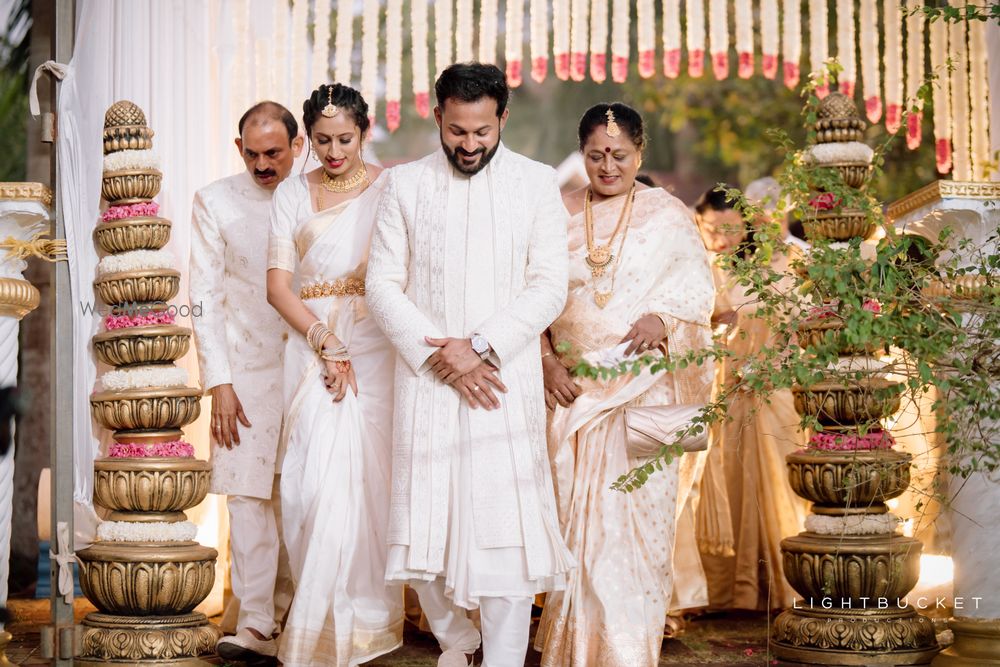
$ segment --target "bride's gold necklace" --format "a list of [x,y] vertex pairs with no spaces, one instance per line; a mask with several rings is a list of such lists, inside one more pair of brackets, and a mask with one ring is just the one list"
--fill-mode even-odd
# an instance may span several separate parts
[[317,191],[317,209],[321,211],[325,209],[324,203],[323,190],[334,193],[339,193],[341,194],[350,192],[367,182],[367,170],[363,161],[360,168],[354,175],[349,178],[344,180],[336,180],[324,169],[321,170],[321,189]]
[[[594,299],[599,308],[604,308],[613,295],[615,278],[630,223],[635,191],[634,184],[629,191],[614,231],[606,244],[601,246],[595,245],[592,205],[592,191],[588,188],[585,199],[585,226],[587,249],[586,262],[595,280],[603,276],[608,266],[617,259],[612,270],[610,289],[605,292],[599,291],[595,283],[594,292]],[[611,248],[616,237],[624,230],[617,257],[612,253]]]

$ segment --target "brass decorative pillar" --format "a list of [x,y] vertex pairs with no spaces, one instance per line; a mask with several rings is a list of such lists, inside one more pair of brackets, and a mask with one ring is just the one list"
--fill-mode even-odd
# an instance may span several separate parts
[[[954,642],[933,660],[934,667],[977,667],[1000,666],[1000,570],[997,566],[997,555],[1000,551],[1000,474],[976,473],[967,478],[955,477],[947,481],[953,501],[946,511],[950,513],[954,570],[953,615],[948,624],[954,635]],[[935,242],[944,238],[942,233],[947,230],[947,245],[957,257],[959,265],[982,264],[969,254],[998,255],[997,234],[1000,227],[1000,182],[964,182],[943,180],[931,183],[889,206],[887,213],[898,232],[921,236]],[[966,312],[974,310],[988,295],[983,292],[987,277],[977,274],[965,274],[952,281],[937,281],[924,291],[930,296],[948,297]],[[993,370],[993,378],[1000,383],[999,368]],[[967,310],[960,305],[968,303]]]
[[98,542],[79,552],[81,589],[98,610],[84,619],[78,665],[100,665],[112,663],[188,665],[205,665],[222,633],[194,608],[212,591],[217,551],[194,542],[196,528],[183,513],[203,501],[208,491],[210,464],[193,457],[193,447],[181,440],[183,427],[199,417],[201,389],[187,386],[186,373],[173,363],[189,351],[191,330],[174,324],[170,301],[178,292],[180,275],[171,256],[161,248],[169,241],[171,222],[157,216],[158,207],[152,200],[159,192],[161,176],[143,111],[130,102],[118,102],[107,111],[104,133],[105,156],[102,195],[109,205],[94,231],[95,242],[106,255],[99,264],[94,293],[111,309],[104,320],[104,330],[92,338],[96,359],[113,368],[99,377],[103,388],[90,397],[94,420],[115,433],[107,457],[95,461],[94,504],[111,511],[98,529]]

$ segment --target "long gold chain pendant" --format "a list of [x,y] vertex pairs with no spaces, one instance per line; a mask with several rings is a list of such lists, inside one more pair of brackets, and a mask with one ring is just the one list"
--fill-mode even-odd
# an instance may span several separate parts
[[595,290],[594,295],[594,300],[597,306],[602,309],[607,305],[612,296],[612,292],[602,292]]

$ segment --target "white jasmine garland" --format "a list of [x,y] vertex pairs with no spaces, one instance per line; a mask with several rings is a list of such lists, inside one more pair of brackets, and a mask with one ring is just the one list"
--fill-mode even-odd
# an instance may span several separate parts
[[352,67],[353,35],[353,14],[354,4],[353,0],[337,0],[337,16],[335,46],[335,80],[345,85],[351,85]]
[[[664,74],[670,78],[675,78],[679,75],[680,65],[681,37],[680,10],[680,0],[663,0],[662,34]],[[624,41],[628,41],[626,33]]]
[[561,80],[567,80],[569,76],[569,65],[571,38],[571,11],[570,0],[553,0],[552,5],[552,50],[555,61],[555,70],[557,77]]
[[[612,11],[611,42],[612,66],[612,77],[614,81],[620,83],[624,82],[627,78],[630,55],[630,41],[631,3],[626,0],[613,0]],[[679,20],[679,14],[673,20]],[[679,39],[679,23],[678,25],[678,41]],[[667,0],[676,2],[679,0]],[[669,19],[665,18],[665,23]]]
[[[314,10],[315,14],[313,50],[311,61],[311,84],[310,89],[314,89],[320,85],[329,82],[330,53],[330,40],[331,34],[330,30],[331,0],[315,0]],[[311,90],[301,93],[307,96]],[[349,72],[350,64],[348,59],[347,67]],[[338,32],[340,18],[338,15]]]
[[796,0],[783,0],[782,8],[783,12],[782,23],[782,44],[784,72],[783,81],[787,88],[795,88],[798,84],[800,76],[801,49],[802,45],[801,32],[801,16],[800,3]]
[[686,12],[686,45],[688,53],[688,63],[689,75],[693,77],[701,77],[703,69],[706,37],[705,32],[705,15],[704,0],[685,0]]
[[838,80],[840,91],[846,95],[853,97],[856,78],[856,54],[854,4],[854,0],[836,0],[837,52],[837,59],[843,68],[839,75]]
[[874,155],[873,149],[866,144],[859,142],[830,142],[811,146],[804,154],[804,159],[808,162],[819,164],[854,163],[862,163],[870,164]]
[[572,13],[570,39],[570,77],[575,81],[583,81],[586,75],[586,57],[589,45],[589,11],[590,5],[588,0],[571,0],[571,9]]
[[146,149],[142,150],[123,150],[105,155],[103,161],[103,168],[104,172],[113,172],[129,170],[146,169],[153,169],[158,170],[160,166],[159,158],[153,149]]
[[948,24],[942,20],[930,22],[930,53],[932,73],[938,77],[932,89],[933,118],[937,169],[941,173],[948,173],[952,167],[951,150],[951,140],[952,132],[950,76],[948,72],[949,44]]
[[97,267],[98,275],[102,276],[107,274],[141,270],[174,268],[176,263],[173,255],[168,251],[162,250],[135,250],[113,255],[109,255],[101,259]]
[[776,75],[779,46],[779,37],[778,0],[761,0],[761,37],[762,59],[762,72],[766,78],[773,79]]
[[[969,66],[966,21],[956,21],[949,24],[949,44],[948,51],[951,62],[951,107],[952,129],[952,175],[955,180],[962,181],[972,180],[970,145],[970,105],[968,64]],[[952,7],[964,8],[964,4],[951,0]],[[977,93],[982,96],[984,91]]]
[[608,39],[608,0],[592,0],[591,6],[590,38],[589,42],[590,62],[590,74],[592,79],[597,82],[602,82],[606,79]]
[[[412,59],[412,87],[415,99],[426,100],[429,95],[429,63],[428,40],[428,9],[427,0],[412,0],[410,7]],[[417,107],[422,116],[425,114],[425,109]]]
[[186,385],[188,380],[187,371],[183,368],[172,365],[154,365],[116,369],[105,372],[100,378],[101,385],[105,391],[122,391],[155,387],[174,387]]
[[811,514],[806,517],[805,524],[805,531],[826,535],[868,535],[891,534],[895,532],[901,523],[899,517],[891,513],[882,514],[865,514],[842,516],[831,516]]
[[368,114],[370,119],[374,120],[376,116],[376,89],[378,74],[380,21],[379,17],[380,9],[380,0],[364,0],[362,22],[362,60],[360,88],[360,92],[368,105]]
[[655,44],[656,40],[655,27],[656,16],[653,0],[637,0],[636,5],[637,33],[638,70],[641,78],[651,78],[655,73]]
[[402,0],[388,0],[386,8],[386,68],[385,72],[386,90],[385,94],[387,127],[392,133],[399,125],[402,73]]
[[884,83],[884,93],[886,108],[886,129],[891,133],[898,132],[900,125],[903,100],[903,76],[902,29],[902,11],[898,1],[884,2],[883,11],[883,19],[885,34]]
[[734,4],[735,24],[735,45],[739,61],[738,74],[740,78],[749,78],[753,73],[754,51],[753,8],[751,0],[735,0]]
[[905,93],[906,103],[908,107],[915,105],[918,110],[907,119],[907,145],[909,149],[913,150],[920,146],[922,136],[921,127],[923,99],[918,96],[918,91],[923,84],[925,68],[924,48],[925,22],[924,14],[920,9],[923,5],[923,0],[907,0],[906,70]]
[[308,16],[309,4],[308,0],[295,0],[292,9],[291,29],[292,33],[291,73],[292,77],[291,84],[292,96],[306,96],[312,91],[312,86],[307,86],[306,80],[307,66],[307,50]]
[[478,61],[483,63],[494,64],[496,60],[496,48],[498,29],[498,5],[497,0],[480,0],[479,45]]
[[865,104],[866,114],[870,122],[874,123],[880,120],[882,113],[880,64],[880,41],[878,27],[878,16],[876,0],[860,0],[860,12],[859,16],[860,32],[860,43],[862,78],[862,96]]
[[[548,18],[548,3],[544,0],[530,0],[530,54],[532,65],[532,78],[537,82],[542,82],[547,74],[549,53]],[[560,4],[558,0],[553,5],[553,10]]]
[[709,0],[709,48],[713,64],[713,72],[716,78],[720,80],[728,76],[729,21],[727,0]]
[[[809,37],[810,73],[815,74],[825,71],[826,63],[829,57],[828,32],[828,9],[826,0],[809,0]],[[825,96],[828,84],[827,77],[824,75],[821,96]]]
[[525,0],[508,0],[506,4],[505,35],[505,45],[504,49],[506,68],[510,85],[515,88],[521,85],[523,78],[523,55]]
[[98,525],[98,539],[102,541],[127,542],[176,542],[193,541],[197,534],[197,526],[190,521],[174,522],[139,522],[105,521]]
[[435,0],[434,4],[435,30],[435,68],[439,74],[452,63],[453,29],[453,16],[454,6],[452,0]]
[[474,33],[473,20],[473,0],[456,0],[456,21],[454,33],[455,41],[455,62],[469,62],[473,60],[473,37]]
[[[991,138],[989,122],[989,106],[986,94],[973,94],[971,98],[971,119],[973,174],[973,181],[985,181],[990,179],[990,156]],[[988,91],[987,53],[986,44],[986,25],[978,20],[969,23],[969,45],[970,82],[969,86],[971,91]]]

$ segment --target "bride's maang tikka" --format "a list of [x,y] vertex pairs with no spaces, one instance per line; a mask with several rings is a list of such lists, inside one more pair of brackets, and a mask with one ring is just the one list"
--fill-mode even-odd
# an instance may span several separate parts
[[621,131],[620,127],[617,123],[612,109],[609,108],[606,112],[607,121],[606,128],[606,135],[613,138],[620,135]]
[[326,104],[321,111],[321,114],[325,117],[330,118],[334,117],[340,113],[340,108],[332,103],[332,85],[328,85],[327,89],[328,91],[328,99]]

